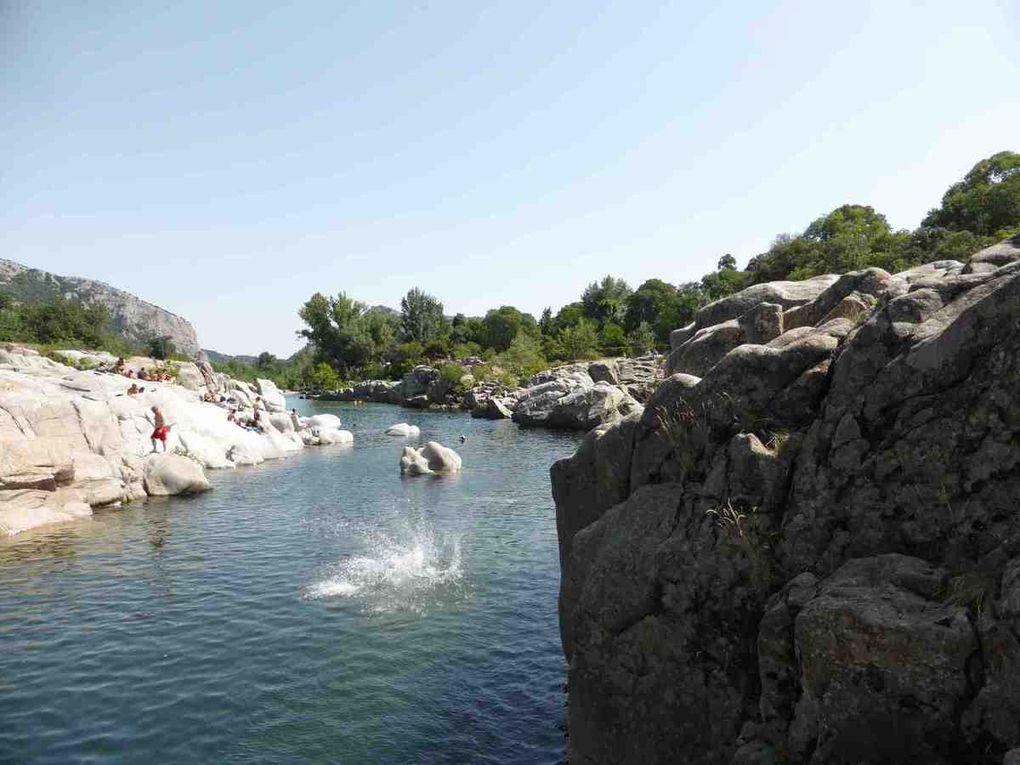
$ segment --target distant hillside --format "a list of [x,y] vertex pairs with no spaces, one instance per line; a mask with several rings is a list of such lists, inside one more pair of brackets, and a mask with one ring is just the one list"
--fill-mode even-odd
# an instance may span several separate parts
[[249,365],[255,365],[259,357],[250,355],[233,355],[223,353],[209,349],[202,349],[212,364],[225,364],[234,361]]
[[79,277],[57,275],[0,258],[0,293],[11,295],[15,300],[28,304],[47,302],[61,295],[88,304],[104,306],[109,312],[113,329],[131,343],[142,344],[153,338],[167,337],[172,341],[177,352],[191,356],[201,353],[195,329],[187,320],[131,294],[101,282]]

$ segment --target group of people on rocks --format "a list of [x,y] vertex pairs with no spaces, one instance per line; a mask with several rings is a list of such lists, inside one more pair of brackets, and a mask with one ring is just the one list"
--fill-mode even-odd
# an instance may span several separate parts
[[136,373],[134,369],[127,367],[125,359],[120,356],[114,366],[114,372],[130,379],[135,379],[154,382],[175,382],[175,377],[168,371],[164,369],[157,369],[149,370],[143,367]]

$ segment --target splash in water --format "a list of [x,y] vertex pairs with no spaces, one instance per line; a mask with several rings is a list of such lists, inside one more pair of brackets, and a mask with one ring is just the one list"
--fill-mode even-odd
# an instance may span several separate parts
[[402,543],[388,537],[378,539],[369,544],[368,554],[350,558],[340,563],[329,577],[309,587],[307,596],[314,599],[331,598],[359,598],[370,612],[384,612],[406,610],[420,613],[431,607],[457,598],[464,591],[459,539],[442,544],[437,543],[432,534],[414,533],[409,540]]

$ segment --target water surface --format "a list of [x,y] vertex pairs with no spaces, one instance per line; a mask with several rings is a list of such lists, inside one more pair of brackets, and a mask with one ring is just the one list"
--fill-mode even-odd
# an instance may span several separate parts
[[[557,552],[547,466],[576,448],[578,435],[519,430],[513,423],[472,420],[461,413],[417,413],[381,405],[301,403],[305,411],[336,412],[355,434],[355,446],[307,450],[286,460],[252,468],[209,473],[216,490],[198,497],[158,500],[0,541],[0,762],[165,762],[522,763],[563,760],[564,672],[556,624]],[[400,419],[420,425],[423,441],[433,438],[458,448],[466,466],[460,476],[401,478],[397,465],[403,440],[384,436],[381,430]]]

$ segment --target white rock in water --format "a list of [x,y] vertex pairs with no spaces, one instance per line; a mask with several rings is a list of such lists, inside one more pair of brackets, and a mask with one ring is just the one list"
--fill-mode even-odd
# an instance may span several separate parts
[[385,431],[386,435],[401,437],[416,437],[420,435],[420,428],[417,426],[404,423],[399,423],[390,427]]
[[421,455],[420,451],[410,447],[404,447],[400,462],[401,474],[422,475],[431,474],[433,471],[429,468],[428,461]]
[[317,436],[320,445],[346,445],[353,444],[354,439],[353,435],[350,431],[334,428],[322,428],[317,430]]
[[461,457],[453,450],[434,441],[430,441],[420,449],[405,447],[400,460],[401,472],[413,475],[422,475],[436,473],[449,473],[460,472],[462,465]]
[[155,454],[146,459],[144,479],[145,490],[151,496],[164,496],[198,493],[212,489],[201,466],[196,460],[175,454]]
[[341,421],[339,417],[335,415],[326,413],[321,413],[305,418],[305,425],[309,427],[330,428],[339,429],[341,426]]

